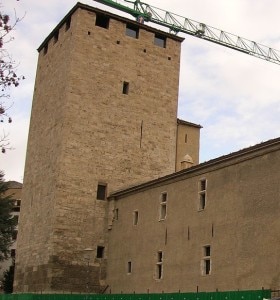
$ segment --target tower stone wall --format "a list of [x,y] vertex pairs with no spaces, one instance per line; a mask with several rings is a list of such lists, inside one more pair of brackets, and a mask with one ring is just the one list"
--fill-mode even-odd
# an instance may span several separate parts
[[[39,56],[29,135],[18,240],[18,248],[16,264],[15,292],[101,292],[106,289],[107,237],[109,209],[106,197],[110,192],[168,174],[175,171],[176,154],[177,106],[181,38],[157,30],[124,18],[78,3],[46,39],[39,48]],[[126,35],[136,33],[135,37]]]

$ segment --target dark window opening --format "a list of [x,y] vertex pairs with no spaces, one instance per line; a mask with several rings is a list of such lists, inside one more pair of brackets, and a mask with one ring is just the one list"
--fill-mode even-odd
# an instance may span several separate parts
[[99,14],[96,15],[96,20],[95,25],[99,27],[101,27],[107,29],[109,28],[109,22],[110,18],[107,16]]
[[206,197],[205,193],[202,193],[198,196],[200,197],[199,208],[200,210],[204,210],[206,205]]
[[126,27],[126,35],[133,38],[138,39],[139,35],[139,28],[136,27],[130,24],[127,24]]
[[160,47],[165,48],[166,48],[166,37],[156,34],[155,33],[154,40],[154,44]]
[[162,193],[161,196],[161,202],[167,202],[167,193]]
[[204,262],[204,269],[205,275],[209,275],[211,270],[211,263],[210,259],[205,259]]
[[128,274],[132,273],[132,262],[130,261],[128,261],[127,268],[127,272]]
[[204,179],[200,181],[200,191],[205,191],[206,189],[206,180]]
[[133,225],[137,225],[138,224],[139,216],[139,212],[138,211],[134,211],[133,220]]
[[127,95],[129,91],[129,83],[127,82],[123,82],[123,94],[126,94]]
[[54,44],[58,41],[59,35],[59,30],[57,30],[54,34]]
[[185,143],[187,143],[188,139],[188,135],[186,133],[185,135]]
[[47,43],[44,47],[43,53],[45,54],[43,55],[46,55],[48,51],[48,45]]
[[157,264],[156,271],[156,279],[161,279],[162,277],[162,265],[161,264]]
[[211,254],[211,247],[209,246],[205,246],[204,249],[204,253],[205,251],[204,256],[210,256]]
[[115,210],[114,208],[114,220],[118,220],[119,211],[117,207]]
[[97,191],[97,199],[100,200],[106,200],[106,194],[107,186],[103,184],[98,184]]
[[97,249],[96,258],[103,258],[104,256],[104,247],[102,246],[97,246]]
[[12,209],[13,212],[20,212],[20,206],[14,206]]
[[158,262],[162,262],[163,258],[163,254],[162,251],[158,251]]
[[16,225],[18,224],[19,215],[18,217],[18,215],[14,215],[13,218]]
[[71,17],[69,17],[66,21],[65,31],[69,30],[71,23]]
[[18,231],[14,231],[12,234],[12,239],[15,240],[17,239],[17,235]]
[[16,249],[11,249],[11,250],[10,254],[12,258],[15,258],[16,254]]

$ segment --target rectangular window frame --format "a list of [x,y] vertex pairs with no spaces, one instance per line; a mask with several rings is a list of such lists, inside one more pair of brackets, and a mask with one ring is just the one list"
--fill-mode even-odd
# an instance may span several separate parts
[[127,264],[127,273],[128,275],[132,274],[132,261],[128,261]]
[[129,23],[127,23],[126,26],[126,36],[136,39],[140,38],[139,37],[139,27],[136,26]]
[[105,247],[103,246],[98,245],[96,249],[96,258],[100,259],[104,258]]
[[133,225],[136,226],[138,225],[139,221],[139,211],[137,210],[136,209],[133,213]]
[[206,245],[204,246],[203,247],[203,256],[201,264],[201,270],[202,276],[207,276],[211,275],[212,271],[212,267],[211,252],[212,250],[210,245]]
[[107,184],[105,183],[99,182],[97,186],[96,197],[97,200],[104,201],[107,199]]
[[207,180],[204,178],[203,178],[199,180],[198,187],[198,211],[202,211],[205,210],[207,203]]
[[166,192],[162,192],[160,196],[160,200],[159,217],[159,221],[164,221],[166,219],[167,215],[167,207],[168,193]]
[[162,48],[166,48],[166,42],[167,38],[165,36],[155,33],[154,38],[154,45],[155,45]]
[[110,19],[110,17],[103,14],[97,13],[96,15],[95,22],[95,26],[106,29],[109,29]]
[[157,252],[157,259],[155,273],[155,279],[157,280],[161,280],[163,277],[163,250],[162,252],[161,250]]

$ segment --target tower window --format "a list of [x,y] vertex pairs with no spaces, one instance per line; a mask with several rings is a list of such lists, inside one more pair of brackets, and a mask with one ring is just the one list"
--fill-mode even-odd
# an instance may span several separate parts
[[104,256],[104,247],[102,246],[97,246],[96,258],[103,258]]
[[188,135],[186,133],[185,135],[185,143],[187,143],[188,139]]
[[119,212],[118,208],[115,208],[113,212],[114,214],[114,220],[118,220]]
[[133,38],[138,39],[139,35],[139,28],[130,24],[127,24],[126,27],[126,35]]
[[137,225],[139,220],[139,212],[138,211],[134,211],[133,214],[133,225]]
[[167,211],[167,193],[162,193],[161,195],[160,210],[160,217],[159,215],[160,220],[162,220],[166,219]]
[[58,41],[59,35],[59,30],[57,30],[54,34],[54,44]]
[[109,27],[109,22],[110,18],[107,16],[101,14],[97,14],[96,16],[96,20],[95,24],[96,26],[108,29]]
[[123,82],[123,94],[128,94],[129,90],[129,83],[127,82]]
[[199,185],[198,198],[199,196],[198,210],[204,210],[206,205],[206,191],[207,183],[206,179],[203,179],[199,181]]
[[98,184],[97,189],[97,197],[95,197],[99,200],[106,200],[107,185],[105,184]]
[[156,34],[155,33],[154,40],[154,44],[160,47],[165,48],[166,48],[166,37]]
[[69,17],[66,21],[65,31],[69,30],[71,23],[71,17]]

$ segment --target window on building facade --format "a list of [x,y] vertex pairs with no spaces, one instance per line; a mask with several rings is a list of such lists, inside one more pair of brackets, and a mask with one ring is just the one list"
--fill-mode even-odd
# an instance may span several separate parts
[[162,220],[166,219],[167,211],[167,193],[165,192],[161,194],[160,208],[160,212],[159,219]]
[[119,212],[118,208],[115,208],[113,212],[114,214],[114,220],[118,220]]
[[129,82],[124,81],[123,84],[123,94],[126,94],[127,95],[129,91]]
[[71,17],[70,17],[66,20],[65,31],[69,30],[69,29],[71,25]]
[[99,183],[97,187],[97,194],[96,198],[99,200],[106,200],[107,189],[107,185],[105,184],[101,184]]
[[185,135],[185,143],[187,143],[188,139],[188,135],[186,133]]
[[155,278],[158,279],[162,279],[163,273],[163,252],[158,250],[157,255],[156,271]]
[[209,245],[203,247],[203,251],[202,268],[202,275],[210,275],[211,273],[211,246]]
[[137,225],[139,220],[139,212],[138,211],[134,211],[133,214],[133,225]]
[[132,273],[132,262],[130,261],[128,261],[127,266],[127,273],[130,274]]
[[203,179],[199,181],[199,187],[198,198],[199,196],[198,210],[204,210],[206,205],[206,193],[207,183],[206,179]]
[[96,16],[96,20],[95,24],[96,26],[108,29],[109,27],[109,22],[110,18],[107,16],[101,14],[97,14]]
[[154,39],[154,44],[160,47],[165,48],[166,48],[166,37],[162,36],[158,34],[155,34]]
[[103,258],[104,256],[104,246],[97,246],[96,258]]
[[54,42],[55,44],[58,40],[59,36],[59,30],[55,30],[57,31],[54,33]]
[[130,24],[127,24],[126,27],[126,35],[133,38],[138,39],[139,35],[139,28]]

